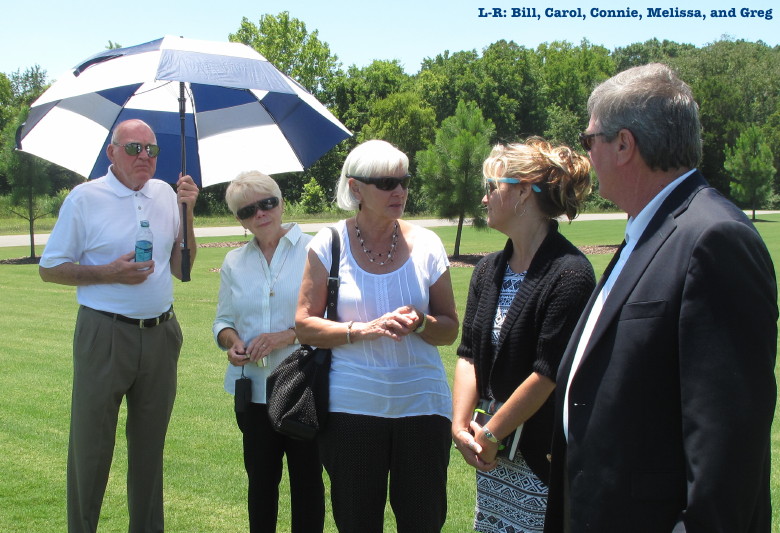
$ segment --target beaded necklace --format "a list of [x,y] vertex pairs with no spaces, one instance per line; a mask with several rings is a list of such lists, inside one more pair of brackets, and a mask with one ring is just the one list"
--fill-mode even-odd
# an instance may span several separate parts
[[355,218],[355,227],[356,235],[363,251],[367,256],[370,262],[382,266],[393,261],[393,255],[396,248],[399,234],[399,226],[397,220],[395,223],[392,235],[390,248],[386,255],[386,259],[383,261],[377,261],[384,255],[380,253],[375,255],[371,251],[365,247],[365,243],[357,223],[357,218]]

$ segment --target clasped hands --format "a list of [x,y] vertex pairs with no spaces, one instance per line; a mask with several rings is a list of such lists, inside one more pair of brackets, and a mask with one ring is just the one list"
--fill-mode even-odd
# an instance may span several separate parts
[[359,329],[359,337],[364,340],[371,340],[382,337],[388,337],[396,341],[400,341],[404,336],[408,335],[414,331],[423,319],[423,313],[412,306],[402,306],[371,321],[353,326],[353,332]]
[[256,363],[261,359],[270,354],[273,350],[287,346],[293,343],[295,338],[295,332],[291,329],[275,332],[261,334],[253,338],[246,344],[238,338],[228,350],[228,358],[231,364],[239,367],[251,362]]
[[462,428],[453,433],[453,439],[455,446],[463,456],[465,461],[478,470],[485,471],[493,470],[497,465],[496,457],[498,450],[498,444],[491,442],[485,438],[482,432],[482,426],[475,421],[470,421],[469,428]]

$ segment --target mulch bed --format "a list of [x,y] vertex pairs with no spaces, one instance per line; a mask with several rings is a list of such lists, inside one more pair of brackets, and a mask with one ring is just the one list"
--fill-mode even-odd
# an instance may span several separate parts
[[0,264],[22,265],[27,264],[38,264],[40,260],[40,257],[31,257],[27,257],[17,258],[4,259],[0,259]]
[[[458,256],[449,256],[450,262],[453,267],[473,267],[483,257],[490,252],[484,252],[476,254],[462,254]],[[618,245],[596,245],[579,247],[581,251],[586,254],[614,254],[618,248]],[[14,265],[35,264],[39,263],[40,257],[23,257],[21,258],[4,259],[0,260],[0,264],[10,264]],[[216,242],[199,244],[198,247],[207,248],[217,247],[222,248],[226,247],[231,248],[236,248],[245,244],[246,241],[234,241],[230,242]],[[217,269],[210,269],[215,272],[219,271],[218,267]]]
[[[472,267],[477,264],[479,260],[490,252],[484,252],[475,254],[462,254],[456,257],[450,254],[449,258],[451,266],[456,267]],[[613,254],[618,250],[619,245],[595,245],[579,247],[581,251],[586,254]],[[244,245],[246,241],[239,241],[235,242],[219,242],[199,244],[199,247],[229,247],[234,248]],[[214,272],[219,272],[219,268],[209,269]]]

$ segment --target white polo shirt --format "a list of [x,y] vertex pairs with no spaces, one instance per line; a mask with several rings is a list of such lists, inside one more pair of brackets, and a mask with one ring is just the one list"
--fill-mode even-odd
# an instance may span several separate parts
[[120,256],[134,251],[137,230],[141,220],[148,220],[153,234],[153,249],[154,271],[145,282],[137,285],[115,284],[82,285],[77,287],[77,300],[81,305],[134,318],[149,318],[158,316],[169,309],[173,301],[173,284],[170,268],[171,252],[179,231],[180,216],[175,192],[170,185],[158,179],[150,179],[140,191],[134,191],[121,184],[109,167],[108,175],[81,184],[74,188],[63,203],[60,213],[40,260],[40,266],[50,268],[68,262],[86,265],[104,265],[112,262]]

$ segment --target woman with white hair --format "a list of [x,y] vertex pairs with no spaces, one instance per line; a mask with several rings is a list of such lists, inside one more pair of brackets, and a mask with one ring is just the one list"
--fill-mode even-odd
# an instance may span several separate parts
[[[451,344],[457,337],[459,324],[451,285],[448,259],[440,239],[432,232],[402,220],[410,180],[407,156],[385,141],[371,140],[354,148],[344,162],[336,196],[341,209],[358,209],[354,217],[336,223],[343,244],[340,258],[331,258],[331,232],[323,229],[311,242],[296,315],[296,327],[302,342],[332,349],[329,419],[318,439],[321,458],[330,478],[334,519],[340,533],[381,533],[388,490],[398,532],[421,533],[440,531],[446,519],[446,482],[450,445],[450,389],[437,346]],[[338,317],[335,321],[325,320],[326,284],[332,260],[339,261]]]
[[227,188],[226,199],[229,208],[244,228],[254,235],[243,247],[228,252],[222,265],[218,305],[212,331],[218,346],[227,352],[228,364],[223,387],[233,395],[237,392],[237,380],[249,378],[251,391],[251,400],[245,404],[241,402],[243,387],[238,387],[236,419],[243,436],[244,462],[248,478],[248,512],[251,533],[270,533],[276,531],[279,489],[285,454],[290,478],[292,533],[322,532],[324,525],[324,490],[321,465],[315,443],[292,439],[275,432],[268,418],[265,383],[270,372],[299,346],[294,327],[296,303],[310,236],[303,233],[297,223],[281,223],[284,205],[280,189],[272,178],[256,171],[241,173]]

